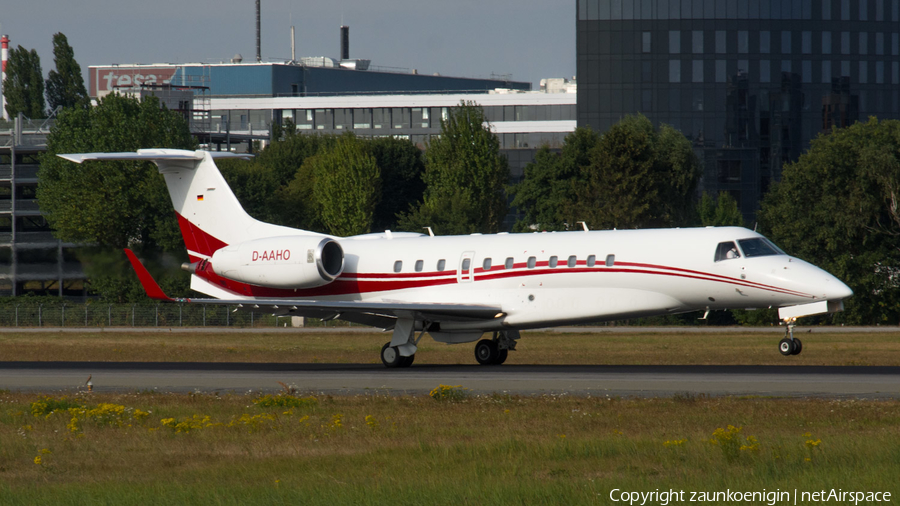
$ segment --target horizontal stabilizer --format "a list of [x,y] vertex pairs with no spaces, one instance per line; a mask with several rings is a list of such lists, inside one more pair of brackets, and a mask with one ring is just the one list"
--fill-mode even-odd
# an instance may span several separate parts
[[[135,152],[89,153],[65,154],[58,154],[59,157],[79,164],[85,161],[92,161],[96,160],[103,161],[128,160],[143,161],[187,161],[196,162],[204,159],[204,151],[193,151],[154,149],[142,149]],[[215,159],[233,158],[248,159],[254,155],[226,152],[208,152]]]

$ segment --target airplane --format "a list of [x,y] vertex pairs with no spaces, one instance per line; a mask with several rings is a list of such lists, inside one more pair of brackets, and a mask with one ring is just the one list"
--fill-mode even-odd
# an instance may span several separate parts
[[452,344],[475,342],[475,360],[482,365],[501,365],[515,347],[522,330],[699,311],[752,308],[779,308],[779,316],[788,326],[778,349],[784,356],[800,354],[803,343],[792,334],[797,317],[841,311],[852,290],[840,280],[816,266],[786,254],[761,234],[742,227],[723,227],[589,231],[585,225],[580,231],[449,236],[387,231],[350,237],[340,237],[261,222],[246,213],[215,165],[216,158],[248,158],[234,153],[145,148],[136,152],[64,154],[58,155],[73,162],[123,160],[154,162],[166,181],[190,261],[181,267],[191,273],[191,288],[212,298],[171,299],[163,292],[131,250],[125,250],[149,298],[188,303],[235,305],[237,309],[347,321],[392,330],[391,340],[383,345],[380,356],[386,368],[408,367],[413,363],[419,341],[426,333],[437,342]]

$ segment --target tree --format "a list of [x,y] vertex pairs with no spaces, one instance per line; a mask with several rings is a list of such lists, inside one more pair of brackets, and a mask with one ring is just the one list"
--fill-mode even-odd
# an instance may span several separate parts
[[646,117],[639,115],[626,117],[601,136],[581,127],[567,137],[560,155],[555,156],[548,150],[539,151],[536,161],[527,168],[525,180],[514,189],[516,197],[513,202],[526,216],[516,227],[520,232],[535,226],[545,230],[559,230],[572,226],[578,221],[584,221],[592,228],[638,228],[688,225],[694,218],[694,192],[700,176],[699,164],[689,142],[681,133],[665,124],[656,131]]
[[900,220],[897,212],[900,184],[900,122],[893,120],[881,121],[871,117],[867,122],[821,134],[811,142],[810,150],[793,163],[784,167],[782,179],[763,200],[760,219],[761,230],[785,250],[832,273],[854,290],[854,296],[845,302],[845,311],[834,316],[835,321],[856,324],[897,324],[900,320]]
[[437,233],[444,234],[493,233],[499,231],[506,213],[507,203],[505,187],[509,179],[509,168],[506,160],[499,152],[499,141],[486,124],[483,109],[472,102],[465,102],[449,110],[449,117],[441,122],[441,134],[429,143],[426,150],[424,179],[426,187],[422,204],[400,218],[399,228],[420,232],[422,227],[431,226]]
[[339,137],[333,147],[323,150],[305,163],[312,164],[315,181],[312,193],[319,206],[321,222],[331,234],[339,236],[351,236],[371,232],[372,219],[381,191],[380,171],[373,156],[367,153],[361,141],[353,133],[347,133]]
[[512,205],[525,215],[516,224],[513,230],[521,232],[529,231],[532,227],[542,230],[563,230],[575,224],[565,212],[571,207],[574,189],[581,185],[582,169],[590,164],[589,154],[599,142],[600,136],[588,127],[579,127],[572,133],[566,136],[561,152],[555,153],[545,146],[536,153],[534,162],[526,165],[524,180],[510,190],[514,195]]
[[179,252],[183,245],[165,184],[152,163],[120,162],[90,162],[75,164],[56,157],[58,153],[135,151],[144,148],[173,148],[192,149],[195,145],[185,121],[181,116],[168,110],[153,96],[140,101],[111,93],[99,101],[97,107],[64,109],[48,136],[48,151],[42,156],[37,195],[41,208],[59,239],[67,242],[88,243],[118,248],[141,246]]
[[379,231],[397,228],[398,215],[408,210],[410,206],[421,202],[425,188],[425,184],[422,178],[424,171],[424,164],[421,151],[410,140],[391,137],[382,137],[365,141],[366,149],[373,156],[381,174],[382,193],[380,201],[374,212],[372,230]]
[[68,43],[66,36],[60,32],[53,35],[53,46],[54,60],[56,69],[50,71],[46,81],[47,99],[51,110],[55,110],[57,106],[70,107],[88,103],[88,96],[83,79],[81,69],[74,57],[74,51]]
[[14,117],[21,113],[30,118],[45,118],[44,83],[39,56],[34,49],[28,51],[20,45],[16,48],[9,50],[6,72],[7,76],[3,83],[3,92],[6,99],[6,111],[10,117]]
[[743,216],[738,207],[737,202],[728,192],[720,192],[717,197],[711,197],[707,192],[703,192],[698,209],[699,218],[701,226],[744,226]]

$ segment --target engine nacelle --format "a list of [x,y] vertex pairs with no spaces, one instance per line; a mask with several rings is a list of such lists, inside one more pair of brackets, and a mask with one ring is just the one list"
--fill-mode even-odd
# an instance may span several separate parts
[[317,236],[284,236],[259,239],[227,246],[218,250],[212,255],[210,262],[215,273],[229,279],[254,285],[278,288],[312,288],[330,283],[342,273],[344,265],[344,257],[342,248],[334,239]]

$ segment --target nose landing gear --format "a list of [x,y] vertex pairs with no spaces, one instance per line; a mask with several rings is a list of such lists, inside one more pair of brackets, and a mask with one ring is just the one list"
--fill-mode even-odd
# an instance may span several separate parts
[[779,352],[785,356],[801,354],[802,348],[802,343],[800,339],[793,336],[793,330],[795,326],[795,318],[786,321],[787,328],[786,329],[785,336],[779,343]]

